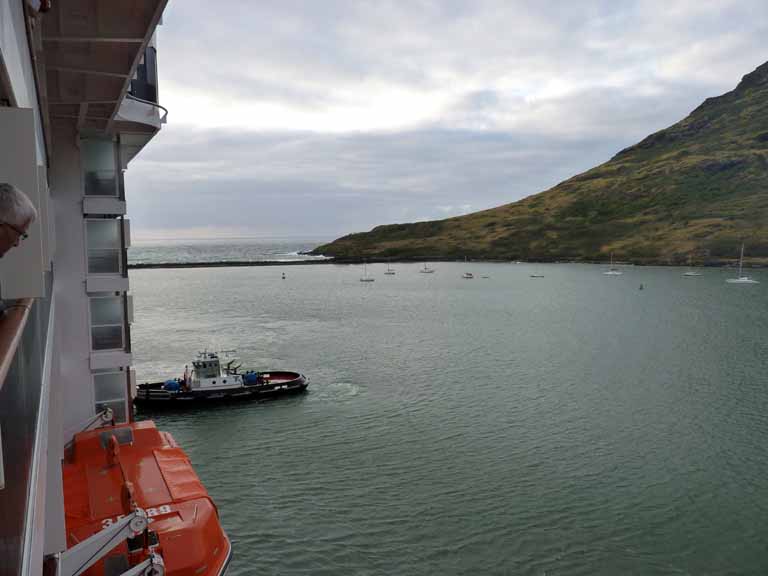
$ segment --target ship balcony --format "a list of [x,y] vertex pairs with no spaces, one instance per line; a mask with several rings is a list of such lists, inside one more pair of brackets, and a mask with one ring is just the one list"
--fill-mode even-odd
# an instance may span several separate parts
[[[168,0],[127,0],[119,2],[100,2],[91,0],[84,2],[53,2],[42,20],[42,44],[49,118],[71,123],[79,133],[121,134],[125,131],[154,135],[162,122],[162,109],[157,108],[157,74],[154,34]],[[128,103],[129,95],[138,100],[150,102],[147,108],[136,106],[136,102]]]
[[168,112],[166,108],[159,104],[157,80],[157,52],[154,45],[148,45],[137,67],[126,95],[120,104],[115,117],[115,129],[121,134],[121,154],[123,165],[126,166],[161,128],[166,121]]
[[142,99],[129,93],[121,104],[115,119],[115,126],[120,134],[121,165],[126,166],[154,136],[166,121],[168,111],[161,105],[151,101]]
[[166,120],[168,111],[161,105],[148,100],[144,100],[130,94],[128,94],[119,108],[116,120],[123,129],[122,134],[127,133],[126,123],[130,123],[144,125],[142,130],[136,129],[138,133],[146,133],[151,136],[160,129],[162,124],[166,123]]
[[[54,314],[51,298],[13,300],[10,308],[0,316],[0,505],[5,533],[1,539],[0,574],[32,574],[21,567],[27,565],[27,551],[43,547],[41,517],[49,487],[45,470],[55,467],[57,448],[49,445],[49,401],[51,390],[51,372],[53,364]],[[52,279],[49,274],[45,280],[49,283]]]

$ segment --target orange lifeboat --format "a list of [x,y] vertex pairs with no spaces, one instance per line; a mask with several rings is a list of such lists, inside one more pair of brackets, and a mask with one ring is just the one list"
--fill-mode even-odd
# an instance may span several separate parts
[[151,420],[107,427],[76,434],[63,466],[64,499],[68,549],[73,547],[140,509],[146,521],[146,528],[141,535],[122,541],[113,547],[83,574],[89,576],[122,573],[150,558],[160,557],[167,576],[218,576],[224,573],[231,557],[231,544],[220,524],[217,509],[192,467],[189,459],[170,434],[159,431]]

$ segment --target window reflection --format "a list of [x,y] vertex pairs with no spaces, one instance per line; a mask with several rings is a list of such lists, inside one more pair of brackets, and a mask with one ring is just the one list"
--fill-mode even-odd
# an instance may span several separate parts
[[86,196],[104,196],[119,197],[115,144],[111,139],[87,139],[81,141],[81,152],[84,176],[84,190]]
[[91,323],[92,350],[115,350],[124,348],[123,307],[123,301],[120,296],[112,297],[95,297],[90,300]]
[[121,270],[121,257],[122,245],[120,233],[121,220],[106,219],[102,220],[87,220],[88,271],[93,274],[119,274]]

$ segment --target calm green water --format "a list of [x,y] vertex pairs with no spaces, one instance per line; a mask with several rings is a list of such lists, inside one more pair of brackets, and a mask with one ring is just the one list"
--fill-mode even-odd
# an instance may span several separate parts
[[[396,265],[397,276],[384,276],[382,264],[367,267],[375,283],[359,283],[360,267],[325,266],[287,267],[285,282],[276,268],[145,270],[130,273],[135,300],[134,353],[140,380],[179,375],[196,350],[236,348],[247,367],[300,369],[312,378],[310,393],[300,397],[172,414],[149,414],[184,446],[216,502],[236,550],[230,574],[764,574],[768,568],[768,271],[754,273],[761,285],[726,285],[730,272],[707,269],[700,278],[683,278],[681,268],[627,268],[623,276],[607,278],[596,265],[437,264],[434,275],[418,274],[418,265]],[[465,268],[475,273],[476,280],[461,280]]]

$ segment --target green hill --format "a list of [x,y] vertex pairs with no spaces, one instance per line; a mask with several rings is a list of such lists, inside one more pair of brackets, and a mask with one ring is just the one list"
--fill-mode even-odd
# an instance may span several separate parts
[[716,262],[734,259],[743,240],[753,260],[768,262],[768,62],[744,77],[735,90],[705,101],[685,119],[616,154],[610,161],[569,179],[544,192],[495,208],[445,220],[378,226],[369,232],[351,234],[314,249],[314,253],[343,258],[465,258],[601,260],[611,251],[617,259],[641,262],[683,262],[691,255],[698,261]]

